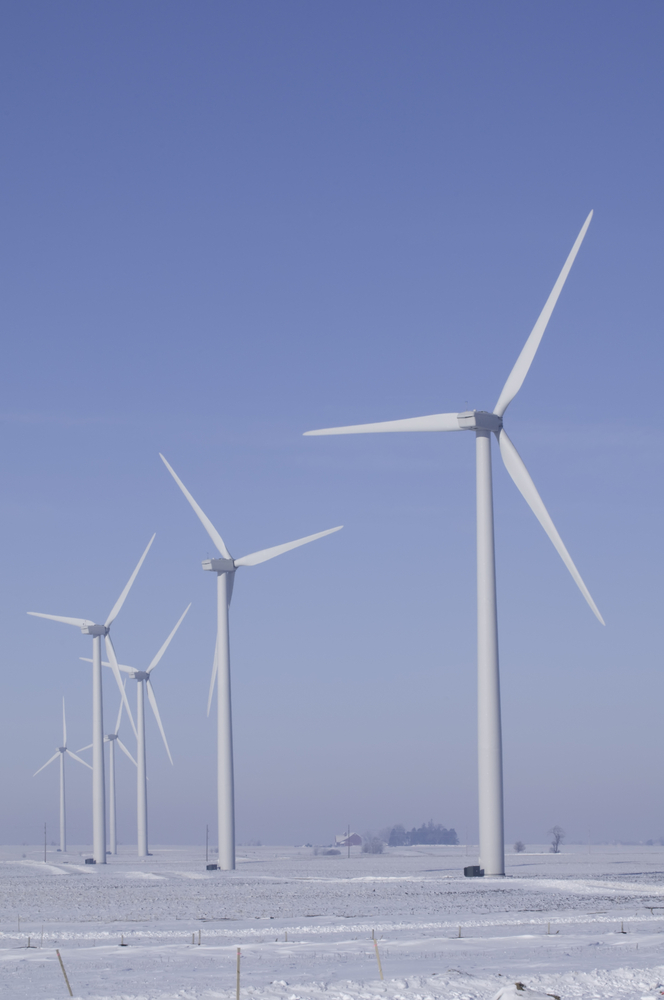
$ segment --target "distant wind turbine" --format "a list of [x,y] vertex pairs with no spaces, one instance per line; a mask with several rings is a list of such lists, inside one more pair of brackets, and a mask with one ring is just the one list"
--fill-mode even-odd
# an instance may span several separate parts
[[93,637],[93,711],[92,715],[93,783],[93,853],[96,864],[106,864],[106,830],[103,717],[102,677],[101,666],[101,636],[105,637],[106,648],[116,681],[129,716],[132,728],[136,730],[121,679],[116,656],[110,634],[110,628],[122,607],[149,550],[154,540],[153,535],[128,582],[103,625],[86,619],[58,616],[40,613],[27,612],[31,615],[65,623],[79,627],[82,633]]
[[217,573],[217,637],[208,704],[209,713],[215,680],[218,673],[218,820],[219,866],[222,870],[234,870],[235,864],[234,777],[233,759],[230,664],[229,609],[236,569],[242,566],[254,566],[308,543],[340,530],[342,525],[287,543],[256,552],[238,559],[233,559],[219,533],[188,491],[164,457],[160,454],[162,460],[197,515],[221,556],[203,561],[202,569]]
[[476,435],[478,641],[478,733],[480,861],[487,875],[504,875],[504,842],[501,726],[491,457],[491,433],[496,435],[506,469],[548,536],[598,620],[605,623],[558,533],[522,460],[503,427],[503,415],[523,384],[563,286],[591,221],[592,211],[585,222],[548,299],[505,384],[493,412],[475,410],[458,413],[447,413],[383,422],[308,431],[306,435],[326,435],[412,431],[473,431]]
[[33,776],[38,774],[59,757],[60,759],[60,852],[65,853],[67,849],[66,842],[66,814],[65,791],[65,756],[66,754],[85,766],[92,770],[89,764],[79,757],[67,747],[67,733],[65,709],[65,700],[63,696],[62,714],[63,728],[63,737],[62,746],[58,747],[56,752]]
[[[162,658],[191,605],[189,604],[164,643],[151,662],[146,671],[139,671],[128,665],[118,664],[119,670],[128,674],[137,682],[137,848],[139,857],[149,856],[148,843],[147,787],[145,721],[145,690],[158,726],[171,764],[173,763],[159,711],[150,675]],[[110,667],[111,663],[103,661],[104,666]],[[89,662],[89,658],[81,658]]]
[[[137,762],[118,736],[124,704],[121,699],[114,731],[104,737],[104,742],[109,744],[109,829],[110,851],[112,855],[117,855],[117,824],[116,791],[115,750],[116,743],[136,767]],[[77,752],[81,752],[91,748],[91,743]],[[91,658],[81,658],[91,662]]]

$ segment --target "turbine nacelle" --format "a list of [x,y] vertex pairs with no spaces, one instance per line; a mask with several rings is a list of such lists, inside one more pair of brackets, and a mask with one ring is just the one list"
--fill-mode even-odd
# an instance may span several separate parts
[[493,413],[485,411],[472,410],[459,413],[457,417],[459,425],[462,430],[470,430],[474,431],[483,430],[490,431],[498,434],[502,428],[503,424],[502,418]]
[[213,571],[219,573],[230,573],[235,571],[236,567],[233,559],[217,558],[213,558],[202,561],[202,567],[204,571]]
[[145,681],[149,680],[150,674],[146,671],[136,671],[133,675],[133,679],[140,681]]
[[105,636],[109,634],[109,629],[106,625],[92,624],[86,624],[80,627],[82,634],[94,636],[94,637],[101,636]]

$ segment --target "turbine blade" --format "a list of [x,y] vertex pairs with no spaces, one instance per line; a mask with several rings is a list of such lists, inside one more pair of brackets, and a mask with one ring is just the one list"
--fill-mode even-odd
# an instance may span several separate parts
[[209,717],[211,706],[218,666],[217,655],[217,643],[215,643],[215,649],[212,674],[211,677],[207,707],[207,716]]
[[160,452],[160,457],[192,507],[211,539],[224,559],[232,559],[220,534],[186,488],[163,455]]
[[148,697],[151,706],[160,731],[171,765],[173,763],[170,751],[158,709],[156,699],[151,681],[148,677],[146,681],[146,685]]
[[[121,664],[118,664],[118,669],[122,672],[132,674],[136,672],[136,668]],[[88,657],[78,657],[81,661],[89,663],[94,663],[93,659]],[[102,665],[108,667],[112,666],[110,662],[102,659]]]
[[278,556],[286,552],[340,530],[344,526],[339,526],[287,543],[256,552],[243,557],[235,561],[235,566],[253,566]]
[[89,620],[77,618],[65,617],[33,612],[27,612],[29,615],[39,617],[73,625],[80,628],[92,626],[96,623]]
[[116,741],[121,749],[132,762],[136,767],[137,765],[136,761],[121,740],[117,739]]
[[305,432],[303,436],[313,436],[370,433],[422,431],[458,431],[462,429],[459,425],[456,413],[445,413],[405,419],[314,430]]
[[85,747],[80,748],[75,752],[79,753],[92,748],[93,744],[92,743],[90,744],[85,746]]
[[110,662],[110,666],[113,671],[117,684],[135,735],[137,739],[137,732],[129,704],[127,698],[125,689],[122,682],[115,652],[110,635],[108,633],[105,638],[106,642],[106,647]]
[[63,696],[62,709],[63,707],[63,746],[67,747],[67,730],[66,726],[65,705],[65,700]]
[[60,756],[60,751],[57,751],[42,767],[35,772],[33,776],[35,776],[47,767],[51,763]]
[[502,458],[508,473],[544,529],[589,605],[600,622],[604,625],[604,621],[554,525],[524,464],[515,447],[503,428],[499,435],[499,441]]
[[[113,732],[116,737],[119,730],[124,705],[124,701],[125,700],[121,699],[115,727]],[[126,696],[126,678],[123,683],[123,687]]]
[[531,365],[557,301],[591,221],[593,212],[591,211],[585,222],[539,317],[536,322],[504,386],[494,410],[495,414],[502,417],[509,404],[520,390]]
[[155,538],[154,533],[121,594],[109,615],[105,623],[106,628],[110,626],[117,616],[135,580],[138,573]]
[[88,763],[78,756],[73,752],[69,750],[66,750],[66,753],[71,757],[91,770],[93,769]]
[[181,616],[175,626],[162,646],[151,662],[146,672],[149,674],[159,662],[166,650],[191,606],[191,602]]

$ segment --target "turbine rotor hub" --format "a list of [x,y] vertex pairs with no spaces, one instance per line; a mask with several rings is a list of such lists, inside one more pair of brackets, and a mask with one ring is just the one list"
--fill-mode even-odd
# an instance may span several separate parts
[[61,754],[65,753],[67,749],[66,747],[59,747],[58,750]]

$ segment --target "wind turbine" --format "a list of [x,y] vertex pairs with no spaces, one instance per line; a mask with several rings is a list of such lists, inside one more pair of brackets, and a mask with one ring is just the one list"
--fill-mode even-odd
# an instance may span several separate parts
[[217,775],[219,867],[223,870],[233,870],[235,866],[234,771],[233,756],[230,661],[229,610],[236,569],[242,566],[254,566],[308,543],[340,530],[342,525],[287,543],[256,552],[238,559],[233,559],[219,533],[188,491],[161,453],[161,459],[187,499],[222,557],[203,560],[202,569],[217,573],[217,636],[214,661],[208,701],[208,716],[210,708],[215,680],[218,674],[218,712],[217,749],[218,771]]
[[[146,671],[139,671],[128,665],[118,664],[119,670],[129,674],[137,683],[137,835],[138,857],[149,856],[147,828],[147,786],[146,763],[145,718],[145,690],[158,726],[171,764],[173,763],[158,708],[150,676],[152,671],[160,661],[192,604],[189,604],[164,643],[151,662]],[[104,666],[113,666],[109,662],[103,661]]]
[[[118,736],[124,704],[122,699],[121,701],[114,731],[104,737],[104,742],[109,744],[109,817],[110,851],[113,855],[117,855],[117,828],[116,795],[115,754],[115,747],[116,743],[136,767],[137,762]],[[91,748],[91,743],[77,752],[81,752]],[[88,657],[86,662],[92,662]]]
[[480,864],[488,875],[504,875],[504,847],[501,725],[491,456],[491,434],[496,435],[506,469],[553,544],[598,620],[604,622],[549,515],[522,460],[503,427],[503,414],[522,386],[563,286],[591,221],[592,211],[585,222],[548,299],[507,380],[492,412],[474,410],[457,413],[445,413],[392,421],[308,431],[306,435],[325,435],[413,431],[473,431],[476,436],[478,646],[478,741]]
[[66,816],[65,793],[65,755],[67,754],[71,757],[92,770],[89,764],[79,757],[67,747],[67,734],[65,710],[65,700],[63,696],[63,704],[62,708],[63,718],[63,737],[62,746],[58,747],[56,752],[33,776],[37,775],[51,763],[59,757],[60,759],[60,852],[65,853],[67,849],[66,844]]
[[103,740],[103,708],[101,662],[101,636],[105,637],[106,650],[133,729],[136,730],[121,679],[116,656],[110,634],[110,627],[121,609],[148,552],[154,540],[153,535],[124,589],[103,625],[86,619],[65,617],[33,612],[27,612],[31,615],[65,623],[79,627],[83,634],[93,636],[93,697],[92,701],[93,797],[93,851],[94,859],[97,864],[106,864],[105,782]]

